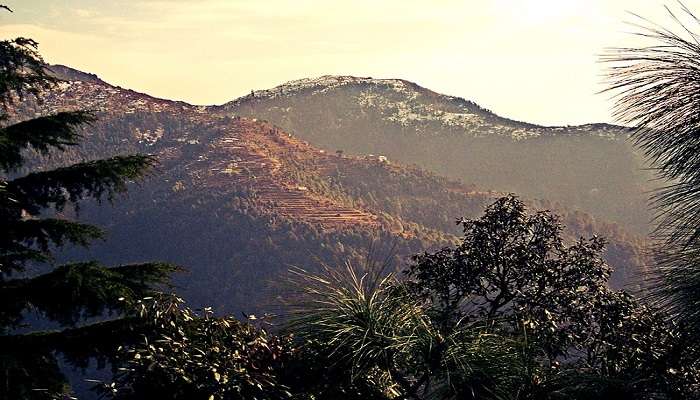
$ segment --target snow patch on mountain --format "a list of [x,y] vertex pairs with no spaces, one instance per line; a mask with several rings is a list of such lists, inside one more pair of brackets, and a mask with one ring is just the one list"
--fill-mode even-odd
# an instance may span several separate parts
[[291,81],[275,87],[271,89],[252,91],[250,95],[238,100],[248,99],[249,97],[272,99],[293,96],[299,93],[309,91],[313,95],[322,94],[343,86],[354,84],[379,85],[388,87],[399,93],[402,93],[414,99],[416,95],[415,91],[410,89],[405,81],[398,79],[374,79],[370,77],[338,76],[334,75],[326,75],[316,78],[305,78]]
[[[361,91],[357,98],[358,104],[365,110],[374,109],[384,116],[386,120],[396,123],[404,127],[414,127],[418,133],[431,131],[431,124],[462,130],[467,134],[477,137],[492,135],[508,135],[514,140],[521,140],[540,136],[542,132],[537,129],[526,129],[491,123],[483,116],[475,113],[466,106],[461,106],[458,111],[449,111],[433,101],[423,101],[421,92],[404,85],[386,85],[384,92],[378,92],[375,87],[370,87]],[[448,96],[439,95],[439,100],[454,104],[456,99]],[[387,89],[397,93],[386,93]]]
[[428,134],[442,128],[454,129],[476,137],[481,137],[493,135],[507,137],[517,141],[561,134],[576,134],[601,136],[614,141],[624,137],[616,127],[598,124],[568,127],[546,127],[514,121],[500,117],[470,101],[461,98],[435,93],[410,82],[399,79],[375,79],[367,77],[325,75],[320,77],[294,80],[270,89],[252,91],[250,95],[238,99],[228,104],[233,107],[248,101],[272,100],[300,96],[328,95],[341,88],[351,86],[353,90],[347,93],[364,110],[378,112],[385,120],[414,130],[418,134]]
[[[481,137],[494,135],[519,140],[558,135],[590,135],[604,137],[610,140],[619,140],[629,135],[620,128],[604,124],[560,127],[546,127],[509,120],[480,107],[476,103],[460,98],[436,93],[408,81],[397,79],[377,79],[365,77],[325,75],[317,78],[307,78],[291,81],[270,89],[253,91],[248,95],[228,103],[224,107],[233,107],[251,101],[270,100],[300,96],[332,95],[334,91],[346,87],[353,88],[342,95],[350,98],[363,110],[377,112],[387,121],[413,130],[418,134],[433,134],[443,128],[459,131],[466,135]],[[64,81],[58,83],[56,90],[50,92],[49,96],[67,97],[80,100],[80,104],[89,109],[106,112],[117,103],[122,112],[129,114],[137,112],[192,111],[202,116],[219,107],[213,106],[194,106],[184,103],[159,99],[140,93],[107,84],[95,76],[61,66],[55,66]],[[145,143],[152,144],[160,139],[159,134],[149,134],[142,138]],[[69,105],[54,102],[58,112]],[[289,107],[276,107],[273,102],[270,106],[289,113]]]

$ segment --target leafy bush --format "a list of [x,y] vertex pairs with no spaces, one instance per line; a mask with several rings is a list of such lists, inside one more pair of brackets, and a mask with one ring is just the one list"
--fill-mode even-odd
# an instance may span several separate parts
[[286,387],[278,382],[276,372],[291,355],[288,339],[271,335],[249,323],[242,322],[230,316],[217,318],[209,308],[198,313],[184,306],[182,300],[175,297],[164,296],[154,299],[147,299],[139,303],[139,316],[153,326],[153,334],[145,336],[141,342],[123,349],[120,368],[114,378],[114,382],[97,388],[103,395],[122,400],[165,398],[170,399],[281,399],[292,397]]

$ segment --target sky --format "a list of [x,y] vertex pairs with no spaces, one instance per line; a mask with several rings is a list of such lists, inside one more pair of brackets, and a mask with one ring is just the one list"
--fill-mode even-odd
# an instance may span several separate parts
[[[36,39],[47,62],[67,65],[97,75],[110,83],[160,97],[198,104],[221,104],[256,90],[271,88],[290,80],[332,74],[406,79],[438,92],[470,99],[502,116],[549,126],[611,121],[611,99],[602,93],[605,68],[597,59],[607,48],[642,44],[630,22],[639,22],[630,11],[666,26],[674,25],[663,5],[679,10],[674,0],[319,0],[3,0],[15,13],[0,13],[0,38],[22,36]],[[683,3],[700,13],[700,0],[688,0]]]

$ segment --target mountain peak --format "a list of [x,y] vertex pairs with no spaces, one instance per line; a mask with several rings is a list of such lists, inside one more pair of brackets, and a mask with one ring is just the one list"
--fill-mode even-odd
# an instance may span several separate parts
[[348,75],[324,75],[316,78],[304,78],[290,81],[282,84],[270,89],[260,90],[253,90],[249,96],[244,97],[274,98],[291,96],[304,91],[310,91],[314,94],[320,94],[342,86],[354,84],[366,84],[385,85],[390,86],[396,90],[406,89],[409,85],[418,88],[418,86],[409,82],[399,79],[377,79],[370,77],[359,77]]
[[269,89],[257,90],[222,105],[223,109],[235,109],[243,105],[265,101],[286,101],[292,98],[309,98],[319,95],[327,97],[329,101],[337,96],[358,104],[364,109],[370,108],[381,109],[383,117],[404,126],[438,121],[443,125],[462,129],[469,132],[480,131],[490,134],[506,134],[518,139],[537,137],[543,134],[559,134],[563,132],[593,134],[614,137],[621,133],[628,133],[624,127],[601,123],[568,126],[545,126],[516,120],[501,116],[473,101],[464,98],[438,93],[407,80],[395,78],[378,78],[347,75],[324,75],[314,78],[305,78],[289,81]]
[[[349,101],[364,110],[373,109],[380,112],[385,119],[399,124],[405,127],[436,122],[443,125],[472,130],[473,125],[503,125],[513,128],[536,130],[546,129],[545,127],[513,120],[499,116],[471,101],[463,98],[437,93],[408,80],[350,76],[352,75],[325,75],[315,78],[305,78],[290,81],[269,89],[261,90],[254,90],[249,94],[222,105],[224,109],[235,109],[243,105],[257,103],[261,101],[286,101],[295,98],[310,98],[320,96],[327,97],[329,101],[334,98],[340,98],[343,103]],[[536,136],[542,132],[535,132]],[[519,135],[525,137],[533,135]]]
[[63,65],[57,64],[49,65],[48,69],[50,74],[59,79],[69,81],[78,81],[102,84],[107,84],[102,80],[95,74],[88,73]]

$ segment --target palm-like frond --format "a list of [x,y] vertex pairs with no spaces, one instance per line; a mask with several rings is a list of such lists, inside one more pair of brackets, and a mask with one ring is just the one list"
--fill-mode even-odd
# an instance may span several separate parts
[[302,302],[294,307],[292,313],[294,317],[291,323],[295,333],[304,339],[323,343],[327,345],[333,358],[347,365],[351,365],[355,375],[367,373],[376,365],[386,365],[398,348],[407,345],[407,341],[415,340],[414,333],[416,324],[421,324],[420,304],[396,292],[394,276],[390,274],[382,277],[377,274],[360,272],[350,265],[346,265],[344,269],[335,269],[325,266],[322,274],[315,274],[299,269],[292,269],[293,278],[302,290]]
[[329,362],[339,371],[350,371],[352,380],[373,378],[382,380],[385,390],[400,398],[448,399],[469,396],[487,399],[496,398],[521,384],[523,375],[516,344],[513,340],[487,332],[485,325],[464,320],[460,321],[448,332],[441,331],[433,322],[427,309],[428,305],[391,274],[381,274],[374,270],[364,271],[346,264],[345,268],[327,268],[321,273],[312,273],[299,269],[292,270],[294,282],[303,293],[303,301],[294,307],[290,330],[304,343],[323,348]]
[[615,48],[607,51],[601,60],[609,65],[606,91],[614,93],[614,116],[620,122],[634,127],[632,138],[635,144],[641,148],[665,185],[652,196],[651,203],[656,212],[654,236],[657,244],[656,253],[660,271],[656,294],[674,312],[685,316],[696,328],[700,328],[700,299],[700,36],[691,29],[689,23],[700,24],[700,20],[684,5],[680,3],[682,14],[678,15],[666,8],[678,28],[674,31],[637,16],[642,21],[635,25],[639,30],[637,35],[654,43],[650,45],[636,48]]

